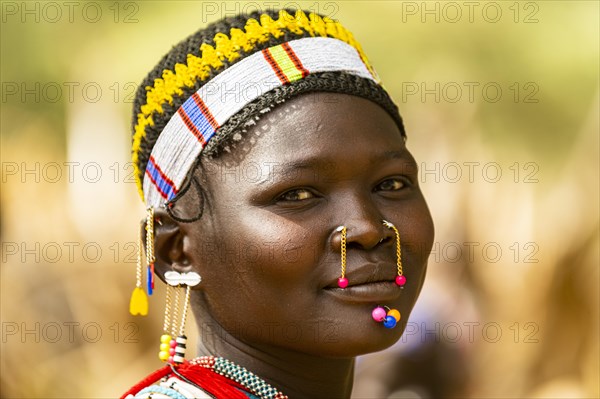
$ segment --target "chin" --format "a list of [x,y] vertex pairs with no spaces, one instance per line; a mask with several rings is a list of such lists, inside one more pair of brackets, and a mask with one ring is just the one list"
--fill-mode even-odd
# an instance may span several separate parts
[[352,349],[352,356],[358,356],[380,351],[387,349],[396,343],[401,337],[404,332],[406,326],[406,322],[400,321],[394,328],[390,329],[386,328],[380,323],[373,322],[373,326],[371,326],[368,336],[352,345],[348,345],[347,349]]
[[338,358],[350,358],[384,350],[392,346],[401,338],[406,326],[407,321],[401,321],[392,329],[385,328],[382,324],[371,320],[360,327],[357,322],[352,325],[341,326],[330,333],[325,335],[321,343],[313,345],[308,351],[304,348],[302,350],[316,356]]

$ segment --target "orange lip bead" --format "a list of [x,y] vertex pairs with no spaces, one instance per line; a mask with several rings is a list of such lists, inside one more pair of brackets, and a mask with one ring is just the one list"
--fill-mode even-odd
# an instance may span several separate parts
[[396,321],[396,322],[400,321],[401,316],[399,311],[395,309],[392,309],[387,312],[388,317],[389,316],[392,316]]

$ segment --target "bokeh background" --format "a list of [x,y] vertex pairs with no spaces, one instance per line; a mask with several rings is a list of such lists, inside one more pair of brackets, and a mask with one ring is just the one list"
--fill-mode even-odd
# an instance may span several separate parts
[[436,238],[426,285],[403,338],[390,350],[360,358],[356,368],[355,398],[599,398],[599,379],[599,2],[593,1],[403,2],[399,1],[243,2],[178,1],[1,2],[1,242],[1,321],[2,325],[0,390],[2,398],[108,398],[117,396],[160,364],[155,355],[162,322],[162,290],[151,300],[151,317],[137,319],[127,314],[129,297],[134,282],[136,233],[144,211],[135,190],[129,158],[131,109],[135,87],[171,45],[218,17],[259,9],[299,6],[332,16],[353,31],[401,109],[409,134],[409,145],[421,167],[420,181],[436,223]]

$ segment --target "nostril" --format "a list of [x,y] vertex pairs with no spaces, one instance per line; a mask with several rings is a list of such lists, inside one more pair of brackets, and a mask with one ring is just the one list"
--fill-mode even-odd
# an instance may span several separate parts
[[[371,249],[381,244],[386,244],[394,240],[394,232],[388,228],[383,228],[374,223],[362,223],[358,225],[351,225],[347,227],[347,238],[346,245],[348,249],[354,248],[359,249]],[[332,243],[339,244],[340,230],[341,226],[333,230],[333,238]]]
[[386,237],[382,238],[379,242],[379,244],[383,244],[393,241],[393,237]]
[[[330,239],[329,239],[332,247],[335,251],[339,252],[341,250],[342,244],[342,238],[343,236],[347,237],[347,233],[344,231],[348,229],[345,226],[341,225],[333,230]],[[344,242],[344,246],[349,245],[350,244],[346,242],[348,241]],[[346,240],[345,238],[344,241]]]
[[367,245],[365,242],[360,241],[348,240],[346,245],[348,250],[349,249],[363,249],[372,248],[379,245],[388,245],[389,243],[393,243],[394,239],[393,237],[384,237],[377,241],[375,242],[371,241],[371,243]]

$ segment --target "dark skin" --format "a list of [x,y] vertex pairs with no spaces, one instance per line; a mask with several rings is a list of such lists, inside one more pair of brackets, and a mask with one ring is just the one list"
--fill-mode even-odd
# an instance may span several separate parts
[[[199,355],[223,356],[247,368],[291,398],[349,398],[352,390],[355,356],[385,349],[399,340],[423,284],[434,233],[431,217],[418,185],[416,164],[392,118],[378,105],[362,98],[341,94],[299,96],[280,105],[270,113],[277,117],[277,123],[262,118],[252,129],[260,129],[261,135],[242,156],[226,153],[214,159],[203,159],[197,174],[205,193],[202,218],[192,223],[177,223],[161,210],[156,213],[162,224],[156,226],[156,266],[160,277],[166,270],[197,271],[203,280],[193,291],[192,307],[200,333]],[[402,290],[393,284],[396,271],[395,234],[381,223],[385,218],[398,228],[401,237],[403,272],[409,281]],[[335,282],[340,275],[340,233],[335,230],[340,224],[347,227],[347,276],[351,285],[342,293]],[[378,305],[398,309],[403,316],[395,329],[387,329],[371,318],[371,311]],[[181,206],[199,207],[198,200]]]

